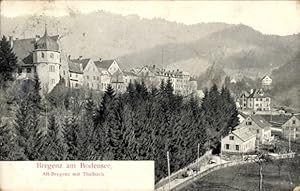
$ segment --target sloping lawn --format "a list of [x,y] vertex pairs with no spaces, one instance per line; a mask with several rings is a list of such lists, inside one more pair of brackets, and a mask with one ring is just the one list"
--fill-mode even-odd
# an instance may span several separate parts
[[[196,191],[259,191],[259,168],[258,164],[252,163],[254,164],[248,164],[221,169],[210,174],[188,185],[181,190]],[[292,191],[295,186],[300,185],[300,157],[292,159],[283,159],[281,165],[281,171],[279,177],[279,169],[277,165],[281,161],[274,161],[274,163],[266,164],[263,169],[263,191]]]

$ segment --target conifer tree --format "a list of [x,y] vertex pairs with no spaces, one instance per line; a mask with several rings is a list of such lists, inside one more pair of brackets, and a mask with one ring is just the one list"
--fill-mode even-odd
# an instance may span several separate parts
[[108,108],[108,113],[106,121],[104,125],[105,127],[103,128],[107,131],[106,138],[106,142],[107,148],[106,152],[107,156],[106,157],[111,160],[118,160],[122,159],[123,150],[122,146],[123,138],[123,131],[124,133],[123,126],[123,120],[122,116],[123,108],[121,101],[120,103],[120,98],[116,99],[115,99],[108,105],[107,110]]
[[6,88],[8,84],[9,81],[13,81],[14,79],[14,73],[17,68],[17,58],[14,53],[10,44],[10,43],[4,35],[0,41],[0,88]]
[[79,143],[78,136],[78,125],[75,117],[74,116],[70,116],[65,119],[64,128],[64,140],[66,145],[67,153],[66,160],[76,160],[78,156],[78,141]]
[[[13,146],[13,138],[12,133],[8,126],[5,124],[4,126],[0,126],[0,151],[1,155],[0,156],[0,160],[9,160],[10,153]],[[1,125],[1,120],[0,123]]]

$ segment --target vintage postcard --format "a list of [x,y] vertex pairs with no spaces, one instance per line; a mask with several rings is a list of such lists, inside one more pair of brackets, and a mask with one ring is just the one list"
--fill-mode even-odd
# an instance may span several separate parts
[[0,1],[0,191],[82,191],[165,191],[169,190],[234,191],[238,190],[253,191],[295,191],[300,189],[300,1],[91,1],[87,0],[11,1]]

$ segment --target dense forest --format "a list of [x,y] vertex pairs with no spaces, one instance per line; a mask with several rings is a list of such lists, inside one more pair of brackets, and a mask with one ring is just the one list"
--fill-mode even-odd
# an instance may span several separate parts
[[201,100],[192,95],[184,97],[174,94],[171,80],[161,82],[160,88],[148,87],[142,82],[136,82],[129,85],[124,93],[117,94],[110,85],[103,94],[85,89],[72,89],[65,87],[63,79],[49,94],[41,94],[40,82],[38,76],[31,80],[15,80],[16,58],[7,44],[5,37],[0,42],[1,47],[0,80],[1,78],[0,107],[0,160],[154,160],[156,181],[167,175],[167,161],[166,152],[170,151],[170,164],[172,172],[178,170],[196,159],[197,155],[197,145],[200,144],[200,153],[202,154],[210,148],[218,149],[221,137],[225,135],[238,124],[237,111],[234,101],[226,87],[220,89],[215,85],[205,92],[205,97]]

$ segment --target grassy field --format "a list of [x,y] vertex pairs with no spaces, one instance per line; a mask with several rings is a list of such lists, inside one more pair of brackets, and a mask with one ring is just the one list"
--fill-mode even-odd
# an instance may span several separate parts
[[[258,164],[247,164],[238,166],[230,167],[216,171],[202,178],[187,186],[181,190],[194,191],[259,191],[259,168]],[[294,187],[300,185],[300,157],[292,159],[285,159],[281,161],[275,161],[272,163],[266,164],[263,169],[264,178],[263,179],[263,191],[292,191]],[[282,164],[281,165],[281,171],[279,177],[278,163]]]

